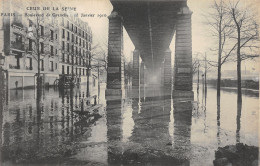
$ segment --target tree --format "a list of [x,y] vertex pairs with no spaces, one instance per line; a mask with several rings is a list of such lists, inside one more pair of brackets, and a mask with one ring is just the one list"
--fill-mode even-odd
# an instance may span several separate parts
[[231,37],[236,40],[235,41],[236,51],[237,73],[237,101],[242,104],[241,82],[241,62],[242,60],[251,59],[257,57],[259,57],[259,34],[258,30],[259,26],[257,22],[256,21],[254,10],[252,10],[252,7],[242,7],[239,0],[234,3],[230,3],[228,9],[228,13],[232,21],[231,27],[237,32]]
[[[210,7],[210,11],[205,17],[207,21],[207,25],[211,27],[210,28],[213,37],[217,38],[218,43],[217,45],[217,49],[210,49],[213,51],[217,51],[217,62],[208,60],[208,63],[212,66],[217,67],[217,96],[218,106],[220,102],[220,97],[221,77],[221,71],[222,65],[226,62],[227,62],[228,57],[232,54],[232,52],[235,48],[235,46],[234,46],[230,48],[226,48],[230,45],[227,44],[229,39],[229,35],[233,33],[233,29],[229,27],[231,20],[228,16],[226,9],[225,3],[221,0],[217,1],[218,0],[214,0],[214,4]],[[225,50],[229,50],[228,52]]]
[[[58,29],[53,17],[51,22],[46,21],[42,15],[42,13],[38,13],[38,11],[36,11],[35,17],[31,18],[28,18],[29,23],[29,27],[27,31],[27,33],[29,40],[29,45],[26,51],[32,55],[37,62],[37,74],[36,72],[37,80],[37,97],[39,97],[41,93],[42,80],[40,75],[41,75],[41,63],[43,60],[45,56],[52,56],[57,55],[54,50],[54,46],[50,46],[50,48],[47,52],[47,47],[49,47],[49,42],[52,41],[53,43],[57,43],[54,38],[55,38],[55,35],[58,30]],[[52,29],[44,29],[50,25],[55,25],[53,26],[54,28]],[[43,66],[42,66],[43,69],[45,67]]]

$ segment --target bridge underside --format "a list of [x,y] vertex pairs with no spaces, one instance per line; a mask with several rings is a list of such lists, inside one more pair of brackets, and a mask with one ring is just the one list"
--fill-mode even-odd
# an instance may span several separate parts
[[[138,87],[142,84],[146,84],[149,82],[153,82],[159,83],[165,87],[172,88],[172,73],[174,76],[174,84],[173,86],[175,90],[188,91],[192,91],[192,79],[191,68],[192,64],[191,35],[191,15],[192,13],[187,6],[187,0],[141,0],[137,1],[133,0],[111,0],[114,9],[109,17],[109,31],[108,54],[107,94],[122,94],[121,90],[124,85],[124,68],[123,45],[123,26],[124,26],[135,47],[135,51],[133,53],[133,76],[132,85]],[[175,59],[174,70],[172,72],[171,61],[171,52],[169,48],[171,42],[174,35],[176,36],[175,45]],[[139,64],[139,56],[142,60],[142,65]]]
[[164,57],[164,50],[168,49],[173,37],[177,20],[177,14],[180,10],[182,8],[186,6],[186,1],[139,1],[111,0],[115,11],[123,17],[124,26],[136,49],[140,51],[140,55],[145,64],[147,68],[156,68],[160,67],[162,61]]

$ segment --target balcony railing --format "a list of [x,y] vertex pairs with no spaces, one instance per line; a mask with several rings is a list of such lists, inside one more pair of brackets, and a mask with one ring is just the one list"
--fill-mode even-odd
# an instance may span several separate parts
[[24,45],[22,42],[18,42],[12,41],[11,43],[11,47],[17,50],[25,51],[23,50],[25,50]]
[[9,68],[12,69],[20,69],[20,66],[9,64]]

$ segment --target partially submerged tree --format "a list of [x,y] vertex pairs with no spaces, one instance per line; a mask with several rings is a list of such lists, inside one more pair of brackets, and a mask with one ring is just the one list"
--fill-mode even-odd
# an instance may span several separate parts
[[228,44],[228,40],[230,40],[229,36],[233,33],[233,29],[229,26],[231,22],[231,20],[228,16],[228,14],[226,10],[226,5],[223,0],[214,0],[214,4],[210,7],[210,11],[205,17],[207,21],[206,23],[210,28],[212,35],[212,37],[216,38],[218,42],[217,47],[216,49],[211,49],[212,51],[217,52],[217,61],[212,61],[208,60],[208,63],[212,66],[217,67],[217,95],[218,103],[219,105],[220,97],[221,77],[221,70],[222,66],[227,60],[230,56],[235,48],[235,46],[231,47]]
[[235,40],[236,51],[237,73],[237,91],[238,95],[237,97],[237,101],[241,103],[242,102],[241,81],[241,61],[244,60],[259,57],[259,33],[258,31],[259,25],[256,20],[256,16],[252,7],[248,6],[244,7],[240,2],[239,0],[237,1],[229,4],[229,6],[227,9],[229,16],[232,21],[231,27],[235,30],[236,34],[235,32],[231,37]]
[[[26,51],[27,53],[32,55],[32,56],[37,62],[37,71],[36,75],[37,81],[37,96],[40,96],[41,90],[42,81],[41,77],[41,73],[44,69],[44,58],[47,56],[51,57],[58,58],[57,50],[54,46],[58,41],[57,42],[58,38],[57,30],[58,32],[57,24],[54,20],[54,17],[50,22],[49,20],[45,20],[43,16],[42,17],[40,13],[36,12],[36,16],[32,18],[28,18],[29,23],[29,27],[27,30],[27,35],[29,42]],[[54,45],[49,45],[51,41]],[[46,25],[50,25],[51,26],[46,26]],[[53,68],[54,64],[52,64]]]

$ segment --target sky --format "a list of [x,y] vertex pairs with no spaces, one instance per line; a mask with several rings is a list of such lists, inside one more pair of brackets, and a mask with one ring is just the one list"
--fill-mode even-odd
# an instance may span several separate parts
[[[67,1],[67,5],[72,6],[77,6],[77,12],[81,13],[90,14],[95,14],[95,17],[90,17],[80,18],[84,21],[88,22],[88,23],[92,29],[93,35],[93,41],[94,45],[97,43],[106,47],[108,38],[108,17],[98,17],[97,18],[98,14],[109,16],[113,8],[109,0],[71,0]],[[190,9],[193,13],[192,16],[192,44],[193,54],[196,54],[198,52],[202,53],[204,56],[205,52],[210,60],[211,57],[213,59],[217,57],[214,55],[210,51],[211,48],[216,47],[216,40],[211,36],[209,32],[209,27],[205,23],[205,18],[202,16],[209,11],[209,7],[213,1],[211,0],[188,0],[188,5]],[[134,50],[134,46],[131,41],[126,31],[124,29],[124,54],[127,61],[130,61],[132,56],[132,51]],[[252,71],[259,70],[259,63],[252,61],[247,61],[242,63],[242,69],[244,69]],[[223,70],[236,70],[236,63],[228,63],[223,66]],[[260,5],[259,0],[241,0],[241,3],[245,5],[251,3]],[[174,36],[173,40],[169,48],[172,50],[172,58],[174,62]],[[244,64],[249,67],[246,68]],[[64,4],[64,0],[62,1]]]

